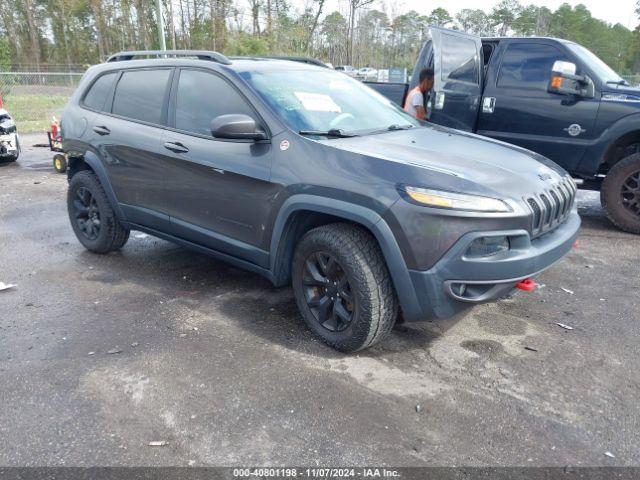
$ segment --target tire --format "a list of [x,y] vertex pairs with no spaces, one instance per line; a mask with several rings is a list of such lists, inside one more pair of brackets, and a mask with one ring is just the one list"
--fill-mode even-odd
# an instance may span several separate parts
[[122,248],[128,240],[130,232],[120,224],[102,186],[93,172],[85,170],[80,172],[73,176],[69,184],[67,199],[68,214],[73,230],[81,244],[90,251],[100,254],[104,254]]
[[631,233],[640,234],[640,153],[635,153],[621,160],[612,167],[607,174],[602,184],[601,191],[601,204],[610,221],[621,230]]
[[398,304],[394,288],[384,259],[376,241],[369,233],[358,227],[347,224],[337,223],[319,227],[307,232],[297,244],[292,266],[292,283],[297,304],[305,322],[311,330],[330,346],[342,352],[353,352],[367,348],[381,341],[392,330],[398,314]]
[[57,153],[59,154],[54,155],[53,161],[53,165],[56,172],[62,174],[66,172],[67,170],[67,161],[66,157],[62,154]]

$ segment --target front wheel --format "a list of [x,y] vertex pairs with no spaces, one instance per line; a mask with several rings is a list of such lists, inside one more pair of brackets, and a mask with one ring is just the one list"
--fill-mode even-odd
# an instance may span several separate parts
[[369,233],[358,227],[347,224],[331,224],[316,228],[306,233],[297,246],[293,261],[292,281],[297,304],[305,323],[325,342],[337,350],[351,352],[367,348],[381,341],[392,329],[398,313],[398,306],[395,293],[386,264],[376,241]]
[[640,153],[636,153],[621,160],[610,169],[602,184],[601,193],[601,203],[608,217],[614,225],[627,232],[640,234]]

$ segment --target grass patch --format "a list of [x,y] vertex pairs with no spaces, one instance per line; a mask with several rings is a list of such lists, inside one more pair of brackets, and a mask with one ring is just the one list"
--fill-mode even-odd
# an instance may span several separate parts
[[19,133],[40,133],[49,131],[52,117],[55,116],[59,120],[63,109],[69,99],[68,95],[60,94],[24,93],[17,93],[6,96],[4,100],[4,107],[13,118],[17,126]]

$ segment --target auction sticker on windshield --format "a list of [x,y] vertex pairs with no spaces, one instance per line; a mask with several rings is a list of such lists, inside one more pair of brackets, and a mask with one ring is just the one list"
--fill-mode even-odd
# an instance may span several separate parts
[[335,102],[329,95],[316,93],[304,92],[294,92],[294,94],[300,102],[305,110],[312,111],[341,113],[341,107],[335,103]]

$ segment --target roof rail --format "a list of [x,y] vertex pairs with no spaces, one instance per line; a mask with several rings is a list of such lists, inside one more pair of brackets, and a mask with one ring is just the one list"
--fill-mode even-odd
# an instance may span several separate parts
[[195,57],[201,60],[207,60],[212,61],[226,65],[230,65],[231,61],[225,56],[217,52],[211,51],[185,50],[146,50],[142,51],[123,51],[110,56],[107,60],[107,62],[112,62],[132,60],[136,57],[146,57],[150,56],[167,57]]

